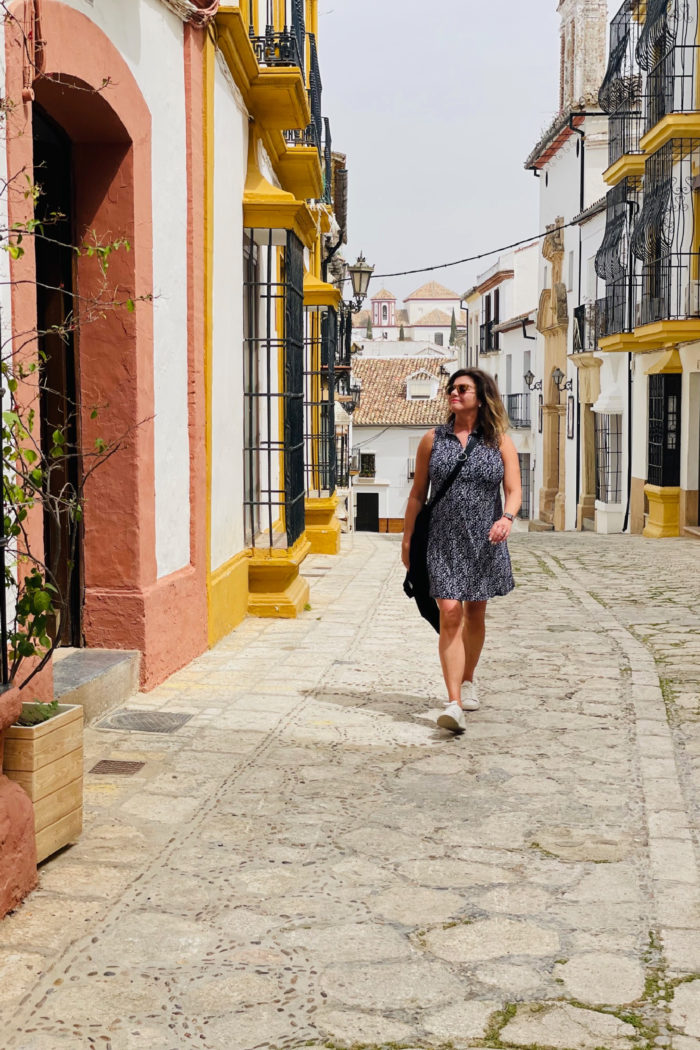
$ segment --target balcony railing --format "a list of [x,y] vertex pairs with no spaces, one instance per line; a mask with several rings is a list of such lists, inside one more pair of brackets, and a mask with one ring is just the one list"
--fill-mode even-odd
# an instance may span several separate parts
[[322,109],[322,87],[315,35],[310,33],[308,34],[310,49],[309,90],[309,99],[312,121],[316,129],[317,141],[321,149],[323,132]]
[[325,204],[332,204],[332,142],[329,119],[326,117],[324,121],[323,164],[324,172],[324,181],[323,200]]
[[639,67],[647,73],[645,90],[646,106],[645,130],[648,131],[669,113],[697,110],[696,93],[697,36],[698,27],[697,8],[686,0],[647,0],[645,19],[636,49],[636,55]]
[[591,303],[578,305],[574,310],[573,353],[579,353],[595,350],[596,346],[595,305]]
[[635,261],[632,255],[631,246],[639,204],[639,192],[636,180],[625,178],[606,195],[606,224],[604,237],[595,259],[596,274],[605,281],[605,296],[598,299],[595,306],[594,325],[594,343],[600,339],[632,329],[635,321],[635,303],[637,296],[637,279]]
[[695,180],[700,169],[700,139],[673,139],[650,157],[645,166],[643,203],[631,241],[632,254],[641,266],[639,278],[639,305],[635,312],[635,326],[666,320],[679,320],[700,315],[699,289],[700,257],[694,238],[697,226]]
[[639,23],[635,15],[635,0],[626,0],[612,20],[610,30],[610,49],[607,71],[599,93],[599,105],[609,116],[609,165],[613,164],[624,155],[640,152],[639,141],[643,133],[644,114],[642,108],[642,75],[637,63],[636,53],[639,37]]
[[251,35],[250,39],[259,65],[266,67],[284,67],[295,66],[303,70],[302,58],[297,37],[288,27],[281,31],[276,31],[268,25],[264,35],[258,36]]
[[530,407],[530,396],[527,392],[520,394],[516,394],[502,395],[507,412],[509,420],[513,428],[518,429],[529,428],[531,424]]
[[319,148],[315,126],[312,122],[304,129],[290,129],[283,132],[284,139],[289,145],[311,147]]
[[493,330],[498,321],[493,320],[485,323],[480,326],[480,353],[487,353],[499,350],[499,334]]

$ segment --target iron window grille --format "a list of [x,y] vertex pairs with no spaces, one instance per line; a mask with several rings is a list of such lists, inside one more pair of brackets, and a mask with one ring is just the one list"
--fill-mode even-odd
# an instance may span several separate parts
[[376,474],[376,454],[361,452],[359,459],[359,476],[365,478],[375,478]]
[[624,155],[640,152],[639,143],[643,133],[643,82],[636,55],[640,32],[639,20],[635,15],[637,5],[636,0],[626,0],[611,21],[609,60],[604,80],[599,92],[599,103],[602,110],[609,114],[609,165],[613,164]]
[[499,350],[499,333],[494,332],[494,327],[497,322],[491,319],[485,323],[480,325],[480,353],[486,353]]
[[322,107],[322,86],[315,34],[308,33],[310,58],[309,77],[309,98],[312,122],[316,130],[316,139],[320,151],[322,142],[323,132]]
[[289,145],[296,146],[310,147],[319,149],[315,124],[311,123],[304,129],[288,129],[282,132],[285,140]]
[[653,485],[666,487],[680,485],[680,438],[681,374],[660,374],[649,376],[648,482]]
[[646,98],[645,131],[648,131],[669,113],[697,110],[696,93],[696,68],[698,56],[697,39],[697,8],[687,0],[648,0],[645,20],[636,49],[638,65],[646,72]]
[[673,139],[647,160],[645,168],[643,205],[633,235],[631,245],[633,253],[642,264],[640,279],[641,302],[638,312],[638,323],[642,325],[663,320],[678,320],[700,314],[700,304],[698,300],[700,256],[695,241],[697,192],[695,188],[700,162],[700,139]]
[[300,61],[300,69],[304,74],[305,66],[305,40],[306,36],[305,19],[305,0],[292,0],[292,31],[295,37]]
[[522,499],[521,506],[517,516],[523,519],[529,519],[531,514],[531,477],[530,454],[519,454],[520,475],[521,479]]
[[335,380],[334,371],[338,330],[337,313],[333,308],[315,307],[305,308],[304,371],[304,429],[305,451],[305,489],[307,498],[329,496],[334,493],[336,485],[336,438],[334,410],[335,396]]
[[595,453],[596,475],[596,499],[605,503],[620,503],[622,499],[622,416],[618,414],[607,414],[601,413],[595,415]]
[[338,316],[338,335],[335,348],[334,375],[336,391],[340,396],[341,401],[346,400],[350,397],[352,335],[352,312],[346,308],[342,307]]
[[531,424],[530,409],[530,397],[529,393],[522,393],[520,394],[511,394],[503,396],[507,411],[510,423],[515,429],[529,428]]
[[303,247],[295,233],[276,230],[246,230],[244,257],[244,516],[246,542],[254,548],[292,547],[304,530],[304,367]]
[[572,349],[574,354],[595,350],[596,344],[595,303],[584,303],[574,308],[573,344]]
[[339,488],[349,488],[350,479],[350,460],[349,437],[349,428],[346,426],[336,426],[336,483]]
[[631,331],[635,324],[635,303],[638,292],[638,281],[633,250],[634,239],[639,223],[635,221],[639,192],[637,180],[625,178],[606,195],[606,225],[603,239],[595,259],[595,272],[605,283],[605,297],[596,301],[595,314],[595,333],[596,339],[623,332]]

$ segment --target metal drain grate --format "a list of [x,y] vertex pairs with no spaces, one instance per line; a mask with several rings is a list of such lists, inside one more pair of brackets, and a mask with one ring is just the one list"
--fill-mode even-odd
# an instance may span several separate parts
[[89,770],[89,774],[129,776],[139,771],[145,766],[145,762],[138,761],[116,760],[100,760],[93,768]]
[[111,730],[153,733],[172,733],[188,722],[193,716],[192,714],[171,712],[134,710],[123,709],[115,711],[97,724],[98,728]]

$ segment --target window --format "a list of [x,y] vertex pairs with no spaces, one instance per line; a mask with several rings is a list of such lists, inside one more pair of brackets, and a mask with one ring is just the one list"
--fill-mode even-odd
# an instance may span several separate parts
[[681,374],[660,374],[649,376],[649,420],[648,443],[648,483],[659,486],[678,486],[680,482],[680,426]]
[[606,503],[620,503],[622,498],[622,415],[596,414],[596,499]]
[[442,332],[434,333],[434,340],[435,344],[439,346],[443,346],[444,336]]
[[388,308],[387,304],[382,304],[382,322],[387,324],[388,320]]
[[523,519],[530,519],[531,489],[531,479],[530,454],[519,454],[519,459],[522,493],[522,501],[520,510],[518,516]]
[[359,476],[366,478],[374,478],[376,475],[376,454],[373,452],[360,452],[360,467]]
[[[282,233],[284,240],[280,243],[280,231],[269,229],[249,229],[244,238],[244,507],[246,541],[256,547],[292,546],[303,532],[305,523],[304,428],[304,365],[303,246],[294,233]],[[281,363],[283,382],[277,380]]]
[[574,252],[570,251],[568,254],[568,272],[567,291],[573,291],[574,279]]

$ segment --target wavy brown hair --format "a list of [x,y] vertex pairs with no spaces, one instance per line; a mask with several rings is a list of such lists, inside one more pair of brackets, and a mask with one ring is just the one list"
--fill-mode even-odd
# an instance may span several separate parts
[[[479,369],[473,368],[467,368],[458,370],[449,377],[447,388],[448,397],[459,378],[468,377],[474,381],[479,403],[477,422],[482,432],[485,444],[499,448],[501,436],[509,429],[509,420],[495,380],[491,375]],[[450,422],[454,422],[454,414],[450,413],[448,418]]]

